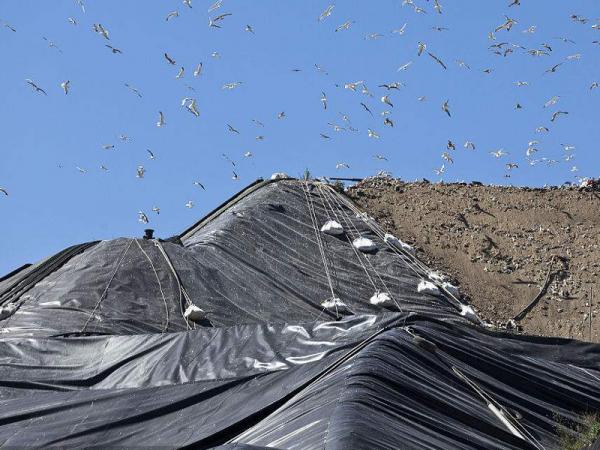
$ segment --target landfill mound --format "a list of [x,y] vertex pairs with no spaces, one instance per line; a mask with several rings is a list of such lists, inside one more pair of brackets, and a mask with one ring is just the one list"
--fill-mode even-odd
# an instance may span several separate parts
[[565,436],[576,439],[584,433],[585,416],[600,411],[600,346],[575,340],[530,337],[490,331],[449,279],[427,267],[401,235],[392,236],[327,183],[277,179],[254,183],[182,233],[169,238],[124,238],[80,244],[0,279],[0,404],[0,441],[7,447],[151,446],[208,448],[357,449],[390,448],[531,449],[558,448]]
[[387,177],[367,178],[348,189],[348,196],[386,228],[392,230],[417,248],[418,255],[431,266],[451,276],[482,318],[501,328],[513,328],[533,335],[565,337],[600,342],[600,214],[600,191],[592,186],[585,189],[570,186],[543,188],[526,188],[482,185],[478,183],[452,183],[407,182]]

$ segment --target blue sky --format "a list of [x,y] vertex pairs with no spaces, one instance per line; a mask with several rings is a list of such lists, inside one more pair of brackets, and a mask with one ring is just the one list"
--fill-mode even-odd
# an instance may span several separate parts
[[[254,179],[280,170],[297,177],[308,167],[313,175],[363,177],[384,170],[409,181],[417,178],[440,179],[433,171],[445,163],[444,181],[479,180],[488,183],[540,186],[600,174],[598,157],[600,89],[589,90],[600,77],[600,30],[593,28],[600,17],[600,8],[593,2],[576,0],[547,2],[523,0],[521,6],[508,8],[508,1],[442,0],[443,14],[436,14],[432,1],[413,0],[427,12],[420,14],[400,1],[336,2],[331,15],[319,23],[318,17],[330,4],[326,1],[256,1],[224,0],[220,9],[207,13],[212,1],[193,0],[191,9],[178,0],[157,2],[103,0],[85,1],[85,14],[75,1],[4,0],[0,6],[0,20],[17,30],[0,25],[1,87],[0,185],[10,196],[0,195],[0,274],[76,243],[120,236],[141,236],[144,227],[156,228],[159,238],[177,234]],[[493,54],[488,46],[503,42],[537,50],[546,42],[553,51],[535,58],[519,47],[506,57]],[[504,13],[518,21],[509,32],[497,31],[495,41],[488,40],[488,32],[505,21]],[[183,97],[196,97],[200,116],[195,117],[179,105]],[[536,140],[538,164],[531,166],[524,157],[529,141]],[[346,83],[364,81],[372,96],[343,88]],[[454,165],[440,158],[450,138],[458,148],[450,152]],[[231,12],[221,23],[222,28],[208,28],[208,18]],[[347,115],[355,131],[334,131],[328,122],[348,128],[340,113]],[[98,23],[109,31],[110,42],[91,29]],[[49,94],[36,93],[24,82],[29,77]],[[402,89],[387,91],[377,85],[402,81]],[[381,112],[388,109],[395,127],[384,126]],[[575,146],[573,159],[567,162],[562,144]],[[428,56],[427,50],[442,59],[449,69],[445,70]],[[488,153],[502,148],[511,154],[497,159]],[[158,110],[165,112],[166,126],[157,128]],[[149,216],[150,225],[137,222],[140,209]],[[223,154],[235,162],[239,180],[232,180],[232,167]],[[242,81],[235,90],[222,90],[223,83]],[[440,106],[448,98],[452,117],[447,117]],[[144,179],[135,178],[138,164],[147,169]],[[544,109],[544,103],[554,96],[561,97],[557,104]],[[203,74],[195,79],[191,72],[202,61]],[[70,94],[65,95],[59,84],[70,79]],[[551,123],[552,113],[559,110],[570,112]],[[126,88],[124,82],[141,90],[141,99]],[[424,55],[417,56],[418,41],[428,45]],[[475,151],[462,148],[466,139],[476,143]],[[348,30],[334,31],[345,21],[354,21]],[[574,14],[587,18],[585,25],[569,19]],[[505,163],[518,163],[507,179]],[[166,51],[178,63],[173,67],[163,58]],[[321,91],[327,93],[328,109],[322,108]],[[379,101],[389,93],[393,109]],[[122,54],[113,54],[104,44],[122,49]],[[180,15],[166,22],[167,13],[177,10]],[[369,128],[381,135],[379,139],[367,137]],[[555,73],[545,73],[546,69],[563,62]],[[390,33],[406,23],[405,34]],[[185,68],[184,78],[175,79],[181,65]],[[548,133],[536,133],[538,126],[548,126]],[[388,162],[372,158],[374,154],[386,155]],[[206,192],[193,185],[196,180],[205,184]],[[411,61],[409,69],[398,72],[398,67]],[[239,134],[228,132],[227,123],[238,129]],[[146,149],[151,149],[157,157],[150,161]],[[374,32],[383,35],[377,39],[365,39]],[[576,43],[565,43],[555,37],[567,37]],[[372,117],[359,103],[363,102],[373,111]],[[517,88],[516,81],[526,81],[530,85]],[[335,170],[342,161],[351,168]],[[151,211],[154,205],[160,207],[160,216]],[[522,33],[535,24],[535,33]],[[448,31],[435,31],[431,27],[447,27]],[[252,119],[262,121],[264,128],[256,126]],[[61,49],[49,47],[45,37]],[[457,65],[462,59],[471,69]],[[192,199],[194,208],[184,207]],[[316,63],[327,73],[315,70]]]

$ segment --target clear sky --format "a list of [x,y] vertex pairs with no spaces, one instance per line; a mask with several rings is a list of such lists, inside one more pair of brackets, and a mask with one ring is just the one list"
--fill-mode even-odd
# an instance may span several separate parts
[[[0,5],[0,89],[0,184],[10,195],[0,194],[0,275],[26,262],[33,262],[75,243],[121,236],[141,236],[145,227],[155,228],[159,237],[175,235],[256,178],[281,171],[297,177],[308,167],[313,175],[363,177],[385,170],[402,179],[441,179],[433,172],[445,163],[444,181],[477,180],[489,183],[541,186],[600,174],[599,125],[600,89],[589,89],[600,75],[600,12],[599,3],[586,0],[522,0],[522,6],[508,7],[509,0],[441,0],[442,14],[436,13],[432,1],[413,0],[425,13],[400,1],[338,1],[326,19],[318,20],[328,1],[224,0],[220,8],[208,13],[212,1],[192,0],[191,9],[180,1],[85,0],[85,14],[76,1],[3,0]],[[487,33],[506,21],[505,14],[517,21],[510,31],[500,30],[491,41]],[[199,118],[180,106],[184,97],[196,98]],[[505,56],[494,54],[490,45],[503,43],[513,51]],[[529,141],[539,140],[530,159],[538,162],[531,166],[525,157]],[[345,89],[346,84],[363,80],[369,91]],[[448,151],[454,163],[441,159],[449,139],[457,148]],[[216,27],[208,27],[208,19],[230,12]],[[93,23],[108,30],[110,41],[93,31]],[[401,89],[387,91],[378,85],[401,81]],[[34,92],[25,80],[32,79],[48,96]],[[385,110],[390,110],[394,128],[383,124]],[[138,222],[138,211],[146,212],[150,225]],[[497,159],[488,152],[501,149],[510,154]],[[426,53],[438,56],[448,66],[446,71]],[[163,111],[166,124],[157,128],[158,112]],[[59,85],[68,79],[71,85],[67,96]],[[222,89],[224,83],[242,82],[233,90]],[[198,78],[192,72],[201,61],[204,69]],[[141,98],[125,87],[125,82],[140,90]],[[139,164],[145,167],[145,177],[135,177]],[[476,145],[475,151],[462,147],[467,139]],[[585,24],[571,19],[572,14],[589,19]],[[561,97],[555,105],[543,106],[553,96]],[[427,46],[421,57],[417,55],[419,41]],[[441,109],[447,98],[452,118]],[[549,121],[556,110],[570,113]],[[346,21],[352,21],[349,29],[334,31]],[[177,63],[171,66],[163,55],[166,51]],[[530,49],[542,49],[546,54],[531,56]],[[393,108],[380,101],[387,92]],[[166,21],[169,12],[178,10],[179,16]],[[519,167],[507,172],[506,163],[516,163]],[[323,91],[327,97],[327,111],[320,100]],[[123,51],[113,55],[106,43]],[[336,163],[347,163],[351,168],[336,169]],[[180,66],[185,68],[184,77],[176,79]],[[535,132],[539,126],[549,127],[549,132]],[[406,24],[404,33],[390,33]],[[544,71],[562,62],[554,73]],[[384,155],[388,161],[372,158],[375,154]],[[329,122],[347,130],[335,131]],[[412,61],[406,71],[396,69]],[[206,191],[192,184],[200,180]],[[381,137],[369,137],[368,128]],[[565,152],[563,143],[576,148]],[[232,181],[232,168],[240,177]],[[240,133],[228,131],[228,123]],[[150,161],[147,148],[156,155]]]

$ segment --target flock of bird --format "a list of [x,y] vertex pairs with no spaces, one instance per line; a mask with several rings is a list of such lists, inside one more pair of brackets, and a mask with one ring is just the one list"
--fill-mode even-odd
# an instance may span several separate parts
[[[533,49],[512,41],[512,37],[521,33],[529,35],[536,33],[538,26],[532,25],[520,31],[513,30],[520,24],[516,17],[522,0],[512,0],[507,5],[507,13],[487,35],[489,52],[504,59],[516,52],[522,52],[534,58],[554,58],[555,51],[553,42],[546,42]],[[335,88],[352,92],[361,97],[355,101],[370,118],[380,120],[383,127],[394,128],[394,93],[404,88],[404,83],[396,81],[377,84],[378,93],[371,92],[365,80],[337,82]],[[382,133],[372,125],[363,131],[357,127],[347,114],[339,113],[340,122],[329,121],[326,125],[331,131],[320,131],[320,139],[332,140],[332,133],[365,133],[368,138],[378,140]],[[552,95],[542,107],[547,113],[546,123],[539,126],[531,132],[540,135],[549,132],[551,127],[568,116],[569,112],[558,107],[561,96]],[[475,152],[479,146],[469,139],[459,143],[449,139],[441,152],[442,165],[433,169],[434,174],[442,177],[454,162],[457,146]],[[424,41],[417,41],[414,50],[414,60],[424,58],[443,71],[449,70],[449,63]],[[438,0],[402,0],[402,7],[412,9],[416,15],[434,13],[443,17],[444,8]],[[236,12],[222,12],[225,0],[218,0],[208,7],[208,28],[227,28],[228,19]],[[527,164],[558,164],[560,160],[536,156],[540,149],[540,138],[532,139],[524,146],[524,159]],[[516,153],[497,148],[487,150],[491,158],[502,160],[506,171],[504,177],[510,177],[511,171],[520,168]],[[95,22],[90,31],[96,33],[109,52],[116,55],[123,54],[122,50],[114,45],[108,26]],[[540,75],[545,77],[556,76],[566,64],[576,62],[583,56],[579,53],[572,53],[558,62],[554,59]],[[195,117],[201,116],[197,98],[193,98],[193,88],[189,87],[192,92],[191,96],[181,99],[180,107]],[[163,51],[164,63],[177,69],[176,80],[190,75],[184,66],[179,64],[173,55]],[[592,20],[573,14],[568,20],[595,30],[600,30],[600,19]],[[454,120],[451,97],[440,103],[440,120]],[[325,88],[317,88],[316,101],[326,112],[333,106]],[[36,95],[47,96],[51,86],[40,86],[34,79],[28,78],[24,81]],[[316,19],[317,22],[332,21],[335,15],[335,4],[329,4]],[[223,152],[223,161],[230,166],[232,180],[239,179],[236,161]],[[457,67],[467,70],[479,70],[486,75],[492,75],[494,67],[474,69],[463,60],[455,60]],[[159,128],[166,127],[168,119],[163,111],[157,109],[155,126]],[[575,145],[563,144],[564,161],[573,161]],[[347,32],[355,24],[355,20],[346,20],[334,29],[335,33]],[[66,96],[71,94],[71,80],[65,79],[56,84]],[[243,85],[244,81],[232,81],[222,85],[222,90],[234,90]],[[203,77],[203,62],[198,62],[191,72],[193,78]],[[165,12],[164,20],[168,22],[178,18],[181,13],[177,10]],[[133,174],[140,179],[146,177],[146,168],[140,163]],[[129,82],[123,85],[134,95],[141,98],[143,93]],[[411,60],[399,66],[396,72],[400,74],[410,69],[415,61]],[[46,37],[42,37],[49,48],[62,53],[62,49],[54,42]],[[14,33],[18,32],[15,26],[0,19],[0,27]],[[406,33],[408,22],[390,32],[399,37]],[[571,45],[576,45],[570,37],[555,37],[554,42]],[[197,8],[198,0],[183,0],[184,8]],[[239,130],[231,124],[225,123],[226,133],[240,134]],[[146,224],[151,220],[141,209],[138,213],[138,220]],[[341,160],[335,166],[336,170],[350,169],[350,164]],[[379,33],[372,33],[365,36],[365,40],[374,40],[384,37]],[[518,88],[527,88],[529,81],[518,80],[513,83]],[[449,28],[437,25],[432,30],[437,33],[449,32]],[[384,162],[388,161],[388,155],[374,154],[373,159]],[[278,111],[275,115],[278,120],[286,120],[286,111]],[[84,0],[75,0],[82,13],[86,12]],[[598,82],[593,81],[587,88],[591,92],[600,87]],[[244,28],[245,32],[255,34],[255,28],[248,23]],[[264,124],[256,118],[251,120],[258,129],[264,128]],[[79,21],[73,17],[67,17],[67,21],[74,26],[79,26]],[[189,180],[198,188],[205,190],[204,184],[197,180]],[[148,160],[154,160],[156,156],[152,150],[146,149]],[[313,69],[324,74],[328,72],[316,63]],[[195,201],[189,200],[181,206],[192,208]],[[102,144],[104,150],[114,149],[114,144]],[[87,173],[87,169],[76,165],[76,170],[83,174]],[[252,159],[252,151],[245,151],[243,157]],[[1,186],[0,193],[9,196],[8,190]],[[423,102],[428,101],[425,96],[419,96],[416,101]],[[160,215],[160,207],[154,206],[152,212]],[[522,103],[515,103],[515,110],[523,109]],[[127,141],[129,136],[119,135],[120,141]],[[212,58],[220,58],[219,52],[212,52]],[[255,140],[260,141],[264,139],[264,135],[258,134]],[[100,170],[109,171],[108,167],[101,165]],[[572,165],[571,172],[577,172],[577,167]],[[375,110],[374,101],[382,110]],[[600,45],[600,41],[594,39],[593,44]],[[293,71],[302,71],[294,67]]]

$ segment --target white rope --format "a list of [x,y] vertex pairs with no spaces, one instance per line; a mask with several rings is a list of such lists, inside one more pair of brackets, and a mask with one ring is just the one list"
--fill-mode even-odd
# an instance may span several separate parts
[[80,333],[83,333],[100,304],[103,300],[122,263],[124,258],[130,247],[133,241],[134,240],[130,240],[129,243],[122,253],[116,266],[106,286],[99,299],[90,313],[83,327],[80,331]]
[[545,448],[525,427],[521,425],[515,417],[481,387],[471,380],[460,370],[456,366],[452,365],[451,367],[456,376],[463,381],[475,391],[486,403],[488,407],[514,435],[515,435],[530,443],[540,450],[545,450]]
[[[373,279],[369,273],[368,270],[362,261],[360,254],[356,248],[355,248],[349,235],[346,232],[346,237],[354,253],[357,258],[359,263],[373,287],[375,291],[377,291],[377,287]],[[333,207],[329,205],[332,212],[338,222],[341,223],[342,221],[338,215]],[[324,196],[322,194],[322,198],[326,201],[329,200]],[[324,206],[326,210],[326,208],[324,201]]]
[[[372,270],[375,274],[383,286],[385,291],[390,297],[400,312],[402,309],[383,279],[380,275],[376,268],[375,268],[367,256],[363,256]],[[335,202],[336,207],[344,219],[355,231],[358,237],[360,237],[360,233],[346,212],[339,206],[339,202]],[[361,263],[365,272],[369,277],[374,288],[376,293],[379,291],[377,287],[372,279],[368,273],[365,265]],[[329,203],[329,201],[327,198],[327,194],[322,190],[319,184],[319,188],[323,198]],[[352,244],[352,248],[354,249],[358,259],[361,261],[360,255]],[[332,202],[336,199],[332,198]],[[332,206],[332,211],[335,213]]]
[[[310,198],[310,193],[308,187],[308,182],[304,180],[303,187],[303,192],[305,196],[309,213],[315,234],[316,239],[317,243],[324,267],[328,283],[332,297],[332,300],[336,298],[331,277],[329,271],[324,248],[321,238],[319,229],[317,225],[317,220],[316,215],[314,211],[314,206]],[[336,316],[340,316],[337,308],[337,304],[334,304],[336,311]],[[325,307],[317,317],[316,321],[320,316],[323,312]]]
[[[157,240],[153,240],[155,246],[157,247],[164,258],[174,277],[178,285],[180,295],[179,299],[180,311],[188,329],[192,329],[189,324],[188,320],[185,316],[183,309],[182,310],[181,298],[182,294],[186,302],[186,308],[194,304],[189,296],[182,283],[179,276],[168,255],[164,249],[161,243]],[[193,329],[196,329],[196,325],[193,321]]]
[[[401,258],[408,268],[414,271],[420,278],[428,277],[430,270],[425,264],[414,255],[411,254],[404,250],[401,250],[390,244],[386,243],[391,250],[400,256],[404,256],[406,258]],[[340,201],[357,214],[362,215],[363,213],[349,201],[339,194],[329,186],[326,186]],[[365,222],[369,228],[385,242],[385,233],[376,222],[369,220],[365,220]],[[459,304],[459,309],[463,304],[460,300],[440,283],[435,280],[431,280],[439,289],[445,293],[447,297]],[[420,271],[414,268],[416,267],[422,270]]]
[[156,278],[158,285],[165,307],[166,321],[165,326],[161,332],[164,333],[168,329],[169,323],[169,310],[167,301],[164,292],[162,288],[162,284],[159,277],[156,269],[152,261],[146,252],[142,247],[136,238],[135,242],[150,264]]

